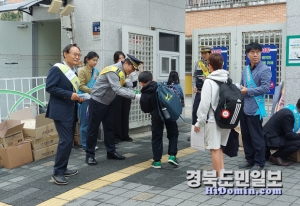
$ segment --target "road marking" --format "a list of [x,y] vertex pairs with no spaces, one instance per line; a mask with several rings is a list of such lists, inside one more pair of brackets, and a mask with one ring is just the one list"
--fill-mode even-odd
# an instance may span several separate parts
[[[145,170],[151,168],[151,164],[153,160],[150,160],[143,162],[123,169],[118,171],[99,178],[90,182],[84,184],[68,191],[59,195],[37,205],[40,206],[61,206],[69,202],[85,195],[91,192],[108,185],[123,179],[129,176],[133,175],[137,173]],[[189,147],[189,148],[184,149],[179,151],[178,152],[176,156],[178,158],[191,154],[198,151],[198,150]],[[163,155],[161,161],[163,163],[167,163],[168,157],[170,155]],[[0,206],[2,206],[1,204],[0,202]]]

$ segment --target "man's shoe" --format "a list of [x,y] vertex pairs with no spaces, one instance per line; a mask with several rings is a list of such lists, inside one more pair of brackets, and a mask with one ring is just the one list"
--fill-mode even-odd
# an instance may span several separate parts
[[279,166],[288,166],[291,164],[287,162],[286,161],[285,163],[281,157],[274,157],[272,154],[269,159],[269,161],[273,163],[274,164],[278,165]]
[[265,167],[263,166],[258,166],[254,165],[250,170],[251,171],[260,171]]
[[151,165],[151,167],[156,168],[161,168],[161,161],[153,161]]
[[179,164],[177,159],[176,156],[171,156],[173,155],[169,156],[168,161],[168,163],[172,164],[170,165],[178,166]]
[[242,163],[244,164],[239,165],[239,169],[250,168],[251,168],[255,165],[253,164],[251,164],[246,161],[247,162]]
[[134,140],[130,137],[128,137],[124,139],[120,139],[122,140],[120,141],[131,142]]
[[86,163],[89,165],[97,165],[97,162],[94,158],[90,157],[86,157]]
[[107,159],[112,159],[121,160],[125,160],[125,156],[123,156],[119,154],[115,151],[116,152],[111,153],[107,152]]
[[68,169],[64,172],[64,176],[67,177],[73,176],[77,174],[78,174],[78,170],[68,170]]
[[54,175],[53,173],[52,178],[57,185],[67,185],[68,183],[68,182],[65,177],[64,175]]

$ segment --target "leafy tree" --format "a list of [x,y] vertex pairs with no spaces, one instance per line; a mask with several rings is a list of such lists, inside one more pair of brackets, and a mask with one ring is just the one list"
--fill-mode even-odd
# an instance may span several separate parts
[[23,13],[20,11],[8,11],[10,12],[5,12],[1,14],[0,15],[0,20],[5,21],[22,21]]

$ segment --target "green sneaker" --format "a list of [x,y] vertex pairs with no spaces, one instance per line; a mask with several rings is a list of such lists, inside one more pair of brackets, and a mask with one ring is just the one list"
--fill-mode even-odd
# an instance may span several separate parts
[[168,160],[168,164],[169,163],[175,166],[178,166],[179,164],[177,159],[176,156],[169,156]]
[[151,165],[151,167],[156,168],[161,168],[161,161],[153,161]]

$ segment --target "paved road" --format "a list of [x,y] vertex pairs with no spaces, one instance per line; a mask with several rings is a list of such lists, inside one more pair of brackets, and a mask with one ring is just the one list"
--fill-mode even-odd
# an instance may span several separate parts
[[[50,177],[52,173],[53,161],[54,157],[50,157],[42,160],[25,165],[15,169],[0,169],[0,205],[56,205],[122,205],[126,206],[141,205],[185,205],[189,206],[196,205],[270,205],[274,206],[279,205],[287,205],[300,206],[300,199],[299,195],[300,187],[300,163],[292,162],[292,165],[288,167],[280,167],[272,165],[268,162],[265,169],[273,171],[282,170],[283,182],[282,195],[206,195],[206,189],[203,185],[195,189],[189,187],[186,180],[187,170],[208,170],[212,169],[210,155],[209,151],[197,151],[189,147],[189,142],[185,141],[190,134],[190,125],[187,124],[180,127],[180,135],[178,145],[178,149],[179,167],[175,168],[167,163],[167,147],[168,143],[165,133],[164,144],[164,151],[163,164],[161,169],[155,169],[150,167],[152,155],[151,146],[151,133],[147,132],[133,135],[134,143],[124,142],[117,145],[118,152],[126,156],[126,161],[107,160],[105,150],[103,143],[99,143],[99,149],[96,154],[96,158],[98,162],[98,166],[89,166],[84,163],[85,154],[77,145],[73,148],[69,164],[69,169],[78,169],[80,174],[69,178],[69,184],[65,186],[57,186],[52,182]],[[238,170],[238,166],[243,160],[243,151],[240,151],[238,157],[230,158],[225,156],[225,168],[228,170]]]

